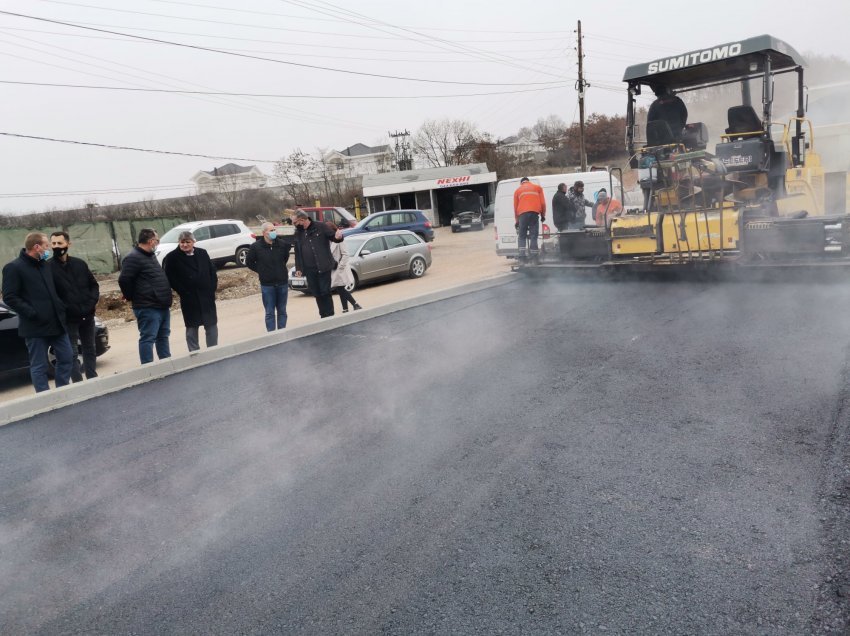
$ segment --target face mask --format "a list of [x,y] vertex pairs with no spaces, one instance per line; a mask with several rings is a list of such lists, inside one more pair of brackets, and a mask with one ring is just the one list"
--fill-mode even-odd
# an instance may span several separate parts
[[40,258],[40,260],[46,260],[50,258],[51,256],[51,250],[45,250],[41,253]]
[[55,257],[60,257],[60,258],[66,254],[67,250],[67,248],[62,248],[58,247],[53,249],[53,253]]
[[272,231],[268,233],[268,236],[270,240],[275,240],[277,237],[277,233],[274,231]]

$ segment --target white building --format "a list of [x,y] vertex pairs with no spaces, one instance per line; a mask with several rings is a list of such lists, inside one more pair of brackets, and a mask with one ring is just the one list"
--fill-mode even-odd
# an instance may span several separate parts
[[482,196],[486,205],[494,200],[497,177],[496,172],[490,172],[485,163],[411,170],[374,175],[363,176],[363,195],[366,200],[369,213],[402,209],[417,209],[422,211],[436,227],[450,224],[453,207],[453,195],[460,190],[472,190]]
[[395,169],[395,159],[390,145],[383,145],[371,147],[361,143],[357,143],[340,151],[334,150],[325,153],[322,157],[322,161],[330,170],[330,175],[351,176],[360,176],[385,173]]
[[526,162],[540,162],[545,160],[548,154],[546,148],[539,141],[525,137],[512,136],[501,140],[496,144],[499,151],[509,155],[521,163]]
[[225,192],[229,192],[237,190],[264,188],[267,183],[267,176],[255,166],[241,166],[232,163],[228,163],[211,171],[199,171],[191,179],[196,185],[198,194]]

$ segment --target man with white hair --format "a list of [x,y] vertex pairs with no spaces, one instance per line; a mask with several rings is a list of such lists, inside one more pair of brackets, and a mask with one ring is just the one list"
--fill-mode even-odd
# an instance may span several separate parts
[[278,235],[274,223],[267,222],[262,224],[262,234],[249,249],[246,263],[249,268],[258,274],[260,283],[262,301],[265,309],[265,324],[268,332],[285,328],[287,321],[286,307],[288,298],[288,276],[287,263],[291,248],[291,243]]

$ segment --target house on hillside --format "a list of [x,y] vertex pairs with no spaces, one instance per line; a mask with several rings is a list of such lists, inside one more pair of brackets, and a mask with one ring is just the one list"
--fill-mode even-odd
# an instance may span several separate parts
[[545,161],[547,154],[546,148],[537,140],[531,139],[527,137],[511,136],[497,142],[497,147],[499,151],[511,156],[519,163],[528,162],[538,162]]
[[332,175],[337,174],[341,176],[360,176],[390,172],[395,170],[395,158],[390,145],[382,145],[371,147],[361,143],[357,143],[340,151],[332,150],[322,154],[322,161],[329,170]]
[[214,168],[210,171],[199,171],[191,179],[196,185],[198,194],[213,193],[238,190],[262,188],[266,186],[268,178],[257,166],[240,166],[233,163],[229,163],[219,167]]

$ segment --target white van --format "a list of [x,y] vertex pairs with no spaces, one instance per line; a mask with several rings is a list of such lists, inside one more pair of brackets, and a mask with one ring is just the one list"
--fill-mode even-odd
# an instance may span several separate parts
[[[620,185],[617,177],[601,170],[592,172],[529,176],[530,181],[543,187],[547,207],[546,220],[539,232],[540,240],[546,243],[540,246],[543,250],[556,249],[552,238],[547,238],[550,232],[555,233],[556,231],[552,218],[551,202],[559,183],[565,183],[569,189],[578,180],[584,183],[585,198],[591,203],[595,200],[597,192],[604,187],[613,198],[620,199]],[[518,252],[513,205],[513,196],[520,183],[520,178],[499,181],[496,190],[494,215],[496,251],[498,255],[510,258],[516,257]],[[586,225],[591,226],[595,225],[589,206],[586,210]]]

